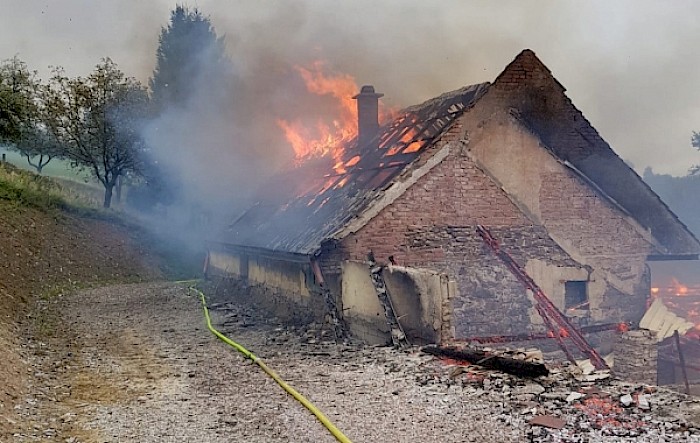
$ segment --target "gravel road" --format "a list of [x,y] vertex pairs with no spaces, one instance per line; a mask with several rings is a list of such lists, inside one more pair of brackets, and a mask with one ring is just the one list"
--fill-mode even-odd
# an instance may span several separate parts
[[[204,323],[199,301],[184,285],[170,282],[113,286],[81,292],[42,302],[37,308],[35,339],[30,343],[35,381],[30,394],[19,411],[27,423],[14,437],[17,442],[52,441],[68,443],[89,442],[332,442],[336,441],[314,417],[255,366],[211,335]],[[664,422],[655,420],[649,431],[635,431],[631,436],[576,440],[556,431],[539,428],[535,434],[527,420],[544,407],[532,399],[546,390],[539,384],[495,374],[476,385],[450,378],[444,364],[417,352],[398,352],[388,348],[333,344],[325,340],[320,328],[312,326],[301,329],[289,328],[247,306],[219,299],[210,301],[214,323],[223,332],[252,351],[315,404],[354,442],[412,442],[631,441],[699,441],[695,428],[676,416],[666,430]],[[577,409],[572,408],[570,417],[566,411],[559,413],[571,423],[577,423]],[[550,399],[569,392],[547,387]],[[551,408],[563,409],[564,400],[551,400]],[[680,399],[666,396],[668,405],[682,404]],[[697,402],[685,399],[686,410]]]

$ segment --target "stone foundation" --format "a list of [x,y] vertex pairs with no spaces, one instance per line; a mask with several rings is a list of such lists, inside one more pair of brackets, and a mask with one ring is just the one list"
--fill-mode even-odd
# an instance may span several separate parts
[[656,334],[652,331],[642,329],[629,331],[621,335],[618,340],[615,347],[614,362],[614,371],[617,376],[624,380],[632,382],[653,385],[657,385],[657,359],[658,351]]

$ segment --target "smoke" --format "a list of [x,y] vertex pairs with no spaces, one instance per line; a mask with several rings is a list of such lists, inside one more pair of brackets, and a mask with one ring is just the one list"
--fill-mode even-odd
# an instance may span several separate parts
[[[457,36],[445,40],[445,26],[454,26],[444,10],[430,16],[421,4],[393,1],[378,7],[365,2],[335,5],[301,2],[276,4],[274,8],[257,8],[241,2],[235,12],[223,8],[221,3],[211,2],[199,6],[209,16],[219,35],[223,34],[232,64],[229,77],[219,84],[212,84],[210,75],[192,79],[190,99],[186,106],[169,109],[148,127],[145,135],[159,162],[185,183],[185,199],[209,208],[226,207],[233,211],[246,207],[259,185],[293,161],[293,152],[277,121],[302,121],[312,128],[318,118],[338,116],[337,99],[309,94],[297,67],[308,67],[321,60],[331,70],[352,75],[359,85],[374,84],[385,96],[384,102],[390,107],[404,107],[467,84],[491,80],[521,48],[510,35],[490,37],[489,47],[508,56],[487,62],[488,57],[483,48]],[[456,2],[449,7],[477,28],[482,27],[480,16]],[[215,60],[207,61],[208,54],[201,54],[203,64],[215,64]],[[441,42],[437,52],[434,46],[436,42]]]
[[[183,107],[171,110],[150,126],[146,134],[161,162],[185,180],[187,197],[206,206],[244,206],[258,185],[292,161],[293,152],[276,123],[276,119],[313,121],[316,116],[334,112],[330,100],[309,95],[294,66],[307,66],[320,59],[335,70],[353,75],[359,84],[373,84],[387,105],[401,108],[468,84],[492,80],[522,48],[532,48],[567,89],[571,98],[618,153],[642,170],[647,165],[662,173],[684,174],[689,166],[698,162],[689,141],[692,131],[700,129],[700,93],[694,73],[700,71],[700,29],[692,21],[700,12],[700,3],[687,0],[670,3],[627,0],[613,3],[602,0],[581,3],[512,0],[499,2],[449,0],[437,3],[405,0],[334,2],[300,1],[267,3],[244,1],[200,0],[194,5],[209,16],[219,35],[224,35],[232,66],[227,81],[215,85],[193,78],[191,100]],[[18,55],[40,71],[47,65],[64,65],[70,75],[85,75],[101,57],[111,56],[126,73],[147,81],[153,69],[159,28],[166,25],[173,2],[161,0],[147,2],[110,0],[97,3],[86,0],[45,3],[0,1],[6,12],[0,31],[0,58]]]

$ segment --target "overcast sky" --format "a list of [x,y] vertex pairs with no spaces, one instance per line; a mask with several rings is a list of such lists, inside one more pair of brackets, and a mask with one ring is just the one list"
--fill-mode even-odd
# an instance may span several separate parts
[[[697,1],[602,0],[598,1],[410,1],[246,1],[202,0],[188,2],[210,17],[218,33],[226,35],[227,49],[239,70],[258,74],[323,58],[336,69],[353,75],[359,84],[374,84],[390,105],[410,105],[463,85],[492,80],[523,48],[532,48],[568,91],[569,96],[616,151],[640,171],[650,165],[657,172],[683,175],[693,163],[700,163],[700,155],[690,147],[691,131],[700,129],[700,5]],[[45,77],[50,65],[62,65],[69,75],[86,75],[101,57],[111,56],[125,72],[146,82],[153,68],[158,35],[176,2],[161,0],[0,0],[0,60],[16,54]],[[258,94],[266,94],[266,87],[256,86]],[[283,92],[269,89],[270,94]]]

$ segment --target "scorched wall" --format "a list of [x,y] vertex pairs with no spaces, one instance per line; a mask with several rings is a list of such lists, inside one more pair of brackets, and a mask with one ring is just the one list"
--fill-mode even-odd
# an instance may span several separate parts
[[345,260],[365,260],[368,250],[373,250],[378,260],[386,262],[392,254],[400,265],[427,268],[446,273],[456,281],[457,290],[450,300],[443,300],[443,340],[477,335],[514,334],[535,330],[538,326],[529,296],[522,286],[484,244],[476,232],[476,225],[486,225],[523,266],[533,259],[552,267],[579,270],[583,267],[570,258],[548,235],[545,229],[532,223],[513,203],[502,189],[470,159],[467,149],[468,143],[461,124],[456,124],[435,146],[435,150],[449,149],[448,155],[363,227],[341,241],[325,243],[322,258],[324,272],[338,275],[337,264]]

